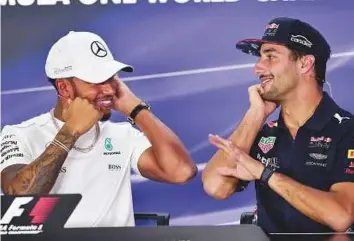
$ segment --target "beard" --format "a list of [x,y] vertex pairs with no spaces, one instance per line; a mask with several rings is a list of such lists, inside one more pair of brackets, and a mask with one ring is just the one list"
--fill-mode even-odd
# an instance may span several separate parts
[[274,86],[270,86],[272,87],[268,90],[267,90],[261,95],[262,99],[263,99],[267,101],[273,101],[271,102],[277,101],[279,100],[279,96],[280,92],[278,88]]
[[105,110],[104,112],[103,110],[103,115],[101,119],[99,120],[102,121],[106,121],[110,119],[111,117],[111,111],[109,110]]
[[[90,103],[94,105],[99,111],[103,113],[103,115],[101,119],[99,120],[102,121],[106,121],[110,119],[111,117],[111,110],[109,109],[104,109],[102,110],[95,105],[95,100],[93,101],[91,101],[87,99]],[[77,97],[84,98],[80,96],[76,88],[75,84],[73,84],[74,98],[75,99]]]

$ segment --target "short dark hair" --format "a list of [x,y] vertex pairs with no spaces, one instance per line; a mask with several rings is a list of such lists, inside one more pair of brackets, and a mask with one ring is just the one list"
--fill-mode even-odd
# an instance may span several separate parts
[[58,90],[56,84],[56,79],[53,79],[48,77],[47,79],[49,83],[53,85],[53,86],[56,90],[58,93]]
[[[59,92],[57,87],[56,84],[56,79],[54,79],[47,77],[48,82],[50,82],[56,90],[58,92]],[[69,78],[64,78],[69,80],[71,80],[69,81],[73,80],[73,77],[67,77]]]
[[[326,67],[328,59],[326,59],[322,57],[316,57],[315,55],[315,61],[314,65],[315,73],[315,78],[320,87],[324,87],[323,86],[325,82],[326,71]],[[307,54],[297,50],[291,49],[290,48],[292,60],[293,59],[295,61],[304,56],[307,55]]]

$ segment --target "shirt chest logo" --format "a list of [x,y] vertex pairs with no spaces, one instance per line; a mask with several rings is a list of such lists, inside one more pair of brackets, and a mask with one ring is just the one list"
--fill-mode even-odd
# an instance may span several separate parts
[[266,167],[268,167],[272,169],[273,170],[279,169],[280,168],[278,158],[276,157],[265,157],[258,153],[257,154],[257,159]]
[[311,148],[317,148],[324,149],[328,150],[330,148],[332,140],[330,137],[321,136],[319,137],[312,137],[310,138],[310,142],[308,147]]
[[328,152],[332,142],[332,138],[323,136],[314,136],[310,138],[310,142],[308,147],[309,149],[308,159],[306,160],[305,165],[308,166],[326,167],[327,166]]
[[274,146],[276,138],[277,137],[273,137],[272,136],[268,137],[261,137],[261,138],[258,144],[259,148],[261,149],[264,154],[268,153]]
[[103,155],[119,155],[122,153],[119,151],[113,151],[114,147],[112,143],[112,139],[110,138],[105,138],[104,145],[105,150],[108,150],[103,152]]

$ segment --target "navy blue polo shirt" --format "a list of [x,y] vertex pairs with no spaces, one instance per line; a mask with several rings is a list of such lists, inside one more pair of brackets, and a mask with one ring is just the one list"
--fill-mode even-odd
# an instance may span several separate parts
[[[328,192],[333,184],[341,182],[354,182],[354,120],[353,115],[339,107],[325,91],[323,97],[313,116],[298,131],[294,141],[280,116],[278,120],[264,125],[262,129],[259,133],[251,149],[250,155],[272,169],[289,177],[307,186]],[[257,181],[256,184],[256,191],[258,215],[258,224],[267,232],[327,232],[333,230],[314,221],[299,212],[280,196],[268,187],[264,186]]]

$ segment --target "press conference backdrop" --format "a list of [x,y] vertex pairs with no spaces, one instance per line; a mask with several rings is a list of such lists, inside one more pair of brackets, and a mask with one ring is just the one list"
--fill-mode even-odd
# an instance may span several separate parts
[[[351,25],[354,21],[354,0],[348,0],[192,0],[66,0],[59,1],[51,0],[2,0],[1,27],[2,126],[17,123],[47,111],[56,103],[56,93],[46,81],[44,67],[46,55],[53,42],[70,31],[92,31],[102,36],[107,42],[116,58],[134,66],[136,71],[131,74],[121,74],[128,85],[137,95],[146,100],[152,105],[154,113],[178,134],[189,150],[199,169],[197,177],[187,185],[170,185],[155,183],[134,175],[133,184],[135,212],[167,212],[171,214],[171,225],[191,225],[237,223],[241,212],[251,210],[255,205],[255,193],[252,185],[245,191],[226,200],[215,200],[205,194],[202,187],[201,174],[206,162],[216,150],[207,142],[208,132],[226,136],[233,130],[248,107],[247,87],[258,82],[251,69],[256,59],[235,50],[235,41],[248,37],[260,37],[269,19],[279,16],[298,17],[313,24],[323,33],[331,44],[334,56],[329,62],[327,78],[331,84],[333,97],[343,107],[354,113],[354,30]],[[126,120],[118,113],[114,113],[113,120],[118,121]]]

